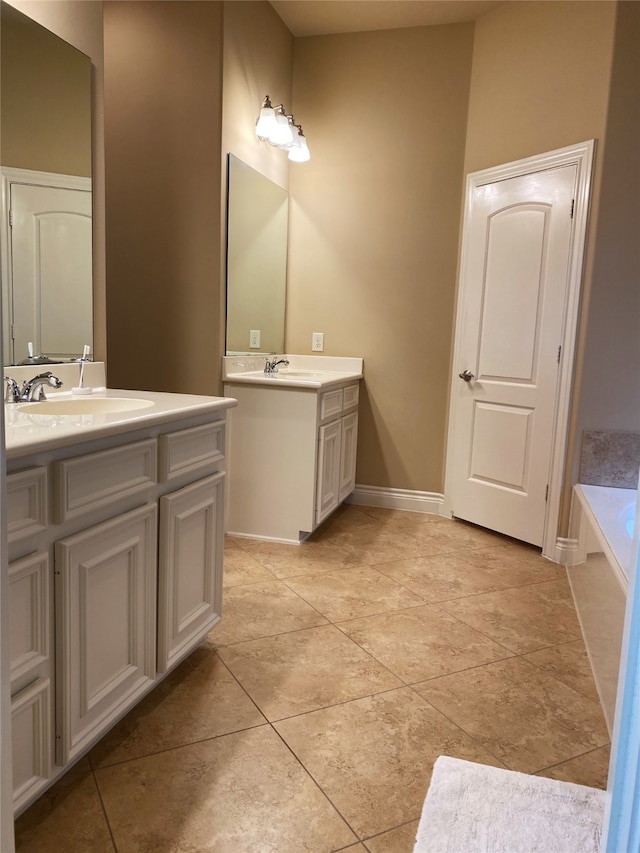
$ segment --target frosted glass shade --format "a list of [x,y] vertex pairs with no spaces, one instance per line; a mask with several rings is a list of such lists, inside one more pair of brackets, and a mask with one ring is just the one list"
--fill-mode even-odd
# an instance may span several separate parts
[[299,134],[294,144],[289,147],[288,159],[294,162],[307,162],[310,158],[310,154],[305,137]]
[[274,109],[269,107],[265,107],[260,110],[259,116],[255,129],[256,135],[259,139],[264,140],[270,139],[277,131],[277,123]]

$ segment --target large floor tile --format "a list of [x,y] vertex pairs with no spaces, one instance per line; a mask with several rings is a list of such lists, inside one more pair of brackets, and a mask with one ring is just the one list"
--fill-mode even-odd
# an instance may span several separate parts
[[552,647],[528,654],[524,658],[546,672],[554,676],[582,694],[596,702],[600,702],[587,652],[583,640],[579,640]]
[[581,634],[574,607],[565,599],[566,581],[550,581],[542,583],[494,592],[440,603],[439,607],[517,653],[525,653],[581,638]]
[[477,570],[481,570],[494,577],[497,589],[521,586],[556,580],[566,580],[566,569],[541,557],[539,551],[531,551],[522,543],[517,545],[510,541],[499,545],[484,546],[467,553],[464,558]]
[[497,762],[492,756],[409,688],[402,688],[274,723],[275,727],[361,839],[374,835],[419,818],[430,779],[433,763],[438,755],[445,754],[489,764]]
[[223,583],[225,588],[236,586],[273,580],[274,575],[263,566],[248,553],[235,545],[225,548],[224,561]]
[[339,628],[406,683],[413,683],[513,656],[509,651],[455,618],[433,606],[427,605],[404,610],[340,623]]
[[216,646],[220,646],[319,625],[326,624],[327,620],[318,612],[281,581],[275,581],[229,588],[225,592],[222,619],[209,635],[209,640]]
[[435,541],[427,541],[420,538],[414,533],[416,529],[421,528],[425,525],[415,525],[410,528],[386,527],[371,519],[369,523],[361,523],[356,526],[347,526],[331,529],[331,542],[353,558],[357,565],[371,565],[396,559],[441,553],[441,549]]
[[177,851],[204,853],[239,853],[243,851],[263,851],[267,853],[328,853],[357,842],[357,838],[269,725],[102,769],[95,773],[119,853],[167,853]]
[[331,621],[335,622],[398,609],[416,606],[424,603],[421,598],[370,567],[345,570],[306,577],[289,578],[287,583],[294,591]]
[[467,558],[450,553],[424,557],[417,557],[376,564],[376,570],[396,581],[428,602],[445,601],[491,591],[497,591],[512,584],[501,582],[493,573],[481,567],[477,567]]
[[366,840],[365,845],[369,853],[412,853],[414,847],[419,821],[415,820],[408,823]]
[[53,853],[58,850],[68,853],[116,853],[102,807],[98,791],[87,760],[82,759],[34,804],[18,818],[15,824],[16,848],[17,853]]
[[352,567],[358,563],[357,559],[332,543],[324,541],[306,541],[297,546],[257,540],[246,540],[244,552],[263,566],[274,576],[282,578],[333,571],[340,568]]
[[90,754],[93,768],[123,761],[258,725],[264,724],[265,719],[211,648],[201,648],[196,651],[137,705],[134,709],[103,738]]
[[240,683],[269,720],[276,720],[401,686],[401,681],[335,627],[328,625],[237,644],[220,649],[219,654]]
[[511,769],[531,774],[608,743],[608,735],[600,706],[526,661],[515,658],[432,680],[413,688]]
[[547,769],[539,771],[537,775],[606,790],[607,786],[610,755],[610,746],[607,745]]

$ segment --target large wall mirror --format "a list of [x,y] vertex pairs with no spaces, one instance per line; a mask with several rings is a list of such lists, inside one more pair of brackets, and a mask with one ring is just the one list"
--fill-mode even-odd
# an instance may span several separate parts
[[226,349],[227,355],[235,354],[283,352],[284,342],[288,217],[288,192],[229,153],[228,162],[227,262],[227,308]]
[[91,160],[91,59],[6,3],[2,2],[0,35],[1,77],[0,145],[2,180],[2,291],[4,364],[35,363],[63,361],[81,356],[85,343],[93,347]]

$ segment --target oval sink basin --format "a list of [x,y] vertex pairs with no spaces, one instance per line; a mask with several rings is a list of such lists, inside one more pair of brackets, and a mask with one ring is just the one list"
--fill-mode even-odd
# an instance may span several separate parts
[[273,375],[278,378],[307,378],[322,377],[327,375],[327,372],[319,371],[297,370],[290,370],[282,370]]
[[42,415],[78,415],[118,413],[147,408],[155,404],[151,401],[137,398],[91,397],[84,398],[60,399],[52,399],[22,404],[17,407],[20,412]]

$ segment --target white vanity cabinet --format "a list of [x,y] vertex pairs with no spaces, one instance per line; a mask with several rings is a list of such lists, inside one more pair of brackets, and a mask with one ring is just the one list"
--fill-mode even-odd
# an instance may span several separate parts
[[8,465],[8,530],[10,565],[10,629],[14,803],[16,814],[24,809],[201,641],[221,617],[225,458],[225,410],[168,422],[47,451],[10,458]]
[[229,466],[227,531],[234,535],[297,543],[307,537],[352,492],[355,485],[359,386],[359,380],[348,379],[317,388],[287,385],[282,378],[280,384],[229,382],[224,391],[238,400],[238,408],[231,413],[229,432]]

